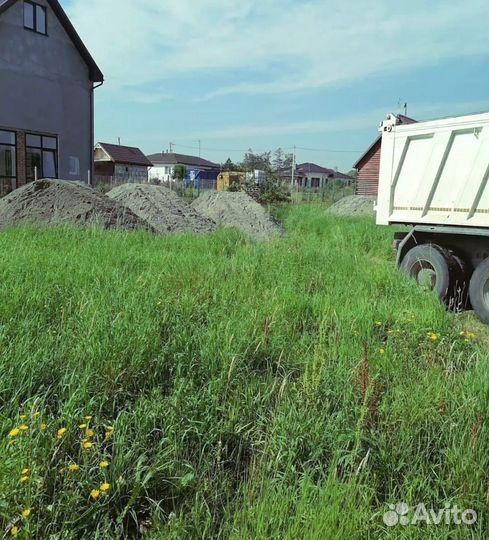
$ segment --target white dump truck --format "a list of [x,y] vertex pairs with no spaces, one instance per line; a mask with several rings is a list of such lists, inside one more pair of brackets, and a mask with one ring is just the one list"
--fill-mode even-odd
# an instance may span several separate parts
[[477,314],[485,323],[489,322],[489,114],[485,113],[410,124],[399,124],[396,115],[390,114],[380,127],[382,138],[379,189],[376,209],[377,225],[408,225],[410,231],[394,235],[398,266],[410,276],[434,289],[443,301],[454,307],[463,307],[470,303]]

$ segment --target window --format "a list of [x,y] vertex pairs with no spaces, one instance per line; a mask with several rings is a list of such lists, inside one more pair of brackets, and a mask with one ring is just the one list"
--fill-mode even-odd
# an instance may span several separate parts
[[24,1],[24,26],[25,28],[36,32],[45,35],[47,34],[47,23],[46,8],[42,6],[29,1]]
[[79,176],[80,174],[80,163],[79,158],[74,156],[70,156],[69,161],[70,166],[69,169],[69,174],[73,176]]
[[56,137],[40,135],[26,134],[26,159],[27,179],[31,181],[35,179],[37,174],[37,178],[57,178],[57,166],[58,162],[57,141]]
[[0,197],[7,194],[16,188],[16,136],[14,132],[0,130]]

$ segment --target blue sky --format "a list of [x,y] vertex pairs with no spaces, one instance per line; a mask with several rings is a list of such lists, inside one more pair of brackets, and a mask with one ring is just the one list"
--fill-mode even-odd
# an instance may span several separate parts
[[198,154],[196,139],[201,139],[202,156],[219,163],[229,157],[238,162],[247,148],[259,151],[297,146],[298,162],[310,161],[347,171],[377,135],[377,125],[388,112],[401,112],[399,105],[408,102],[408,115],[420,120],[444,116],[489,110],[489,3],[485,0],[375,0],[171,0],[66,0],[62,3],[105,75],[106,83],[96,92],[96,139],[138,146],[148,154],[168,149],[170,140],[179,153]]

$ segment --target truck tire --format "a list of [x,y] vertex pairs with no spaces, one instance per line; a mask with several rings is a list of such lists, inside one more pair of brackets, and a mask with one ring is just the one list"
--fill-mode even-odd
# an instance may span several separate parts
[[452,296],[452,286],[453,276],[459,274],[457,261],[450,252],[435,244],[424,244],[415,247],[408,251],[401,263],[400,267],[402,271],[410,277],[416,280],[419,284],[428,286],[431,290],[435,291],[442,301],[449,303]]
[[476,314],[484,323],[489,324],[489,258],[486,258],[483,262],[478,265],[475,270],[470,281],[469,294],[472,306]]

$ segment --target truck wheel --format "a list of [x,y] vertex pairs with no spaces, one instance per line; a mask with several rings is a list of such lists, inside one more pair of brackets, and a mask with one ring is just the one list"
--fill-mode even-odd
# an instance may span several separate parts
[[401,270],[409,276],[417,281],[420,285],[425,286],[436,292],[440,299],[443,301],[449,300],[451,295],[451,273],[454,272],[457,264],[450,252],[434,244],[427,244],[414,247],[405,256],[400,266]]
[[474,310],[478,317],[485,323],[489,324],[489,258],[487,258],[477,266],[473,274],[470,282],[469,291],[470,300]]

